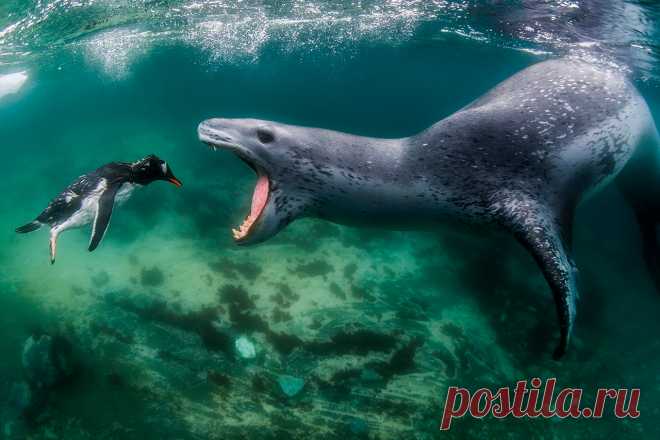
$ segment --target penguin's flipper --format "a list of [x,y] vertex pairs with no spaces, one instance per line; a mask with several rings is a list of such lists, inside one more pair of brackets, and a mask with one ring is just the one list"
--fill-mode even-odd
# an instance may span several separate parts
[[496,209],[504,226],[508,228],[533,257],[543,273],[553,294],[559,323],[560,337],[559,343],[553,354],[554,360],[559,360],[565,353],[568,345],[574,324],[576,312],[576,301],[578,297],[577,282],[577,271],[570,255],[570,234],[572,219],[567,215],[557,215],[553,213],[553,209],[525,194],[512,192],[501,196]]
[[121,184],[116,184],[111,186],[103,192],[98,201],[98,206],[93,224],[92,233],[88,249],[90,252],[96,249],[102,240],[108,227],[113,209],[115,196]]

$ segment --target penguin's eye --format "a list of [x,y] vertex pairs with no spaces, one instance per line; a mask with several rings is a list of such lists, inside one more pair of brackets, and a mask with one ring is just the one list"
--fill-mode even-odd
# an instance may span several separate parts
[[162,172],[164,175],[167,174],[167,163],[165,162],[161,162],[161,164],[160,164]]
[[263,128],[259,128],[257,131],[257,136],[260,142],[264,143],[264,144],[272,142],[274,140],[274,136],[272,132],[268,130]]

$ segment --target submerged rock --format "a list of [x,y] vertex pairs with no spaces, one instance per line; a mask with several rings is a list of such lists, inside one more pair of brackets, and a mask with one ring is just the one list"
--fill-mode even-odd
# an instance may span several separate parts
[[22,440],[27,438],[27,428],[24,422],[20,420],[12,420],[4,423],[3,428],[3,439],[12,440]]
[[324,277],[328,274],[334,271],[334,267],[324,260],[319,259],[306,263],[300,264],[295,268],[290,271],[298,274],[300,278],[304,278],[320,276]]
[[240,356],[245,359],[252,359],[256,357],[256,349],[254,345],[248,338],[242,336],[235,340],[235,347]]
[[5,413],[6,421],[16,423],[12,424],[15,428],[25,421],[32,421],[36,420],[46,407],[48,402],[50,391],[44,388],[38,388],[24,381],[13,384],[10,390],[8,398],[9,407],[7,412]]
[[102,287],[108,284],[110,280],[110,278],[107,272],[103,271],[102,271],[97,274],[91,277],[91,280],[95,287]]
[[28,383],[23,381],[13,384],[9,394],[9,401],[10,409],[17,414],[21,414],[28,408],[32,405],[33,399],[33,394]]
[[377,372],[370,368],[366,368],[361,371],[360,379],[366,382],[374,382],[383,380],[383,376],[381,375]]
[[286,375],[279,375],[277,381],[282,391],[289,397],[293,397],[299,393],[305,385],[305,381],[302,379],[297,377]]
[[254,280],[263,272],[261,267],[251,262],[238,262],[232,259],[223,258],[215,262],[209,263],[209,267],[213,270],[224,275],[226,278],[235,279],[240,275],[249,280]]
[[64,381],[72,376],[74,372],[74,364],[71,344],[61,336],[51,336],[46,334],[30,336],[24,344],[22,355],[22,365],[25,377],[30,385],[35,388],[50,388]]
[[166,302],[139,296],[134,298],[126,296],[112,299],[110,301],[125,311],[133,313],[145,321],[160,323],[189,332],[196,333],[200,338],[203,345],[209,350],[233,354],[232,343],[233,339],[219,323],[219,310],[217,306],[206,307],[199,310],[182,313],[169,306]]
[[8,406],[4,424],[5,438],[26,438],[20,434],[25,422],[31,423],[38,419],[48,405],[49,397],[54,388],[73,377],[75,368],[72,345],[63,337],[57,335],[53,336],[42,333],[30,336],[24,343],[21,358],[24,380],[13,384],[8,394]]
[[141,284],[145,286],[151,286],[155,287],[159,286],[163,284],[165,279],[163,272],[157,267],[154,267],[150,269],[143,268],[141,272]]

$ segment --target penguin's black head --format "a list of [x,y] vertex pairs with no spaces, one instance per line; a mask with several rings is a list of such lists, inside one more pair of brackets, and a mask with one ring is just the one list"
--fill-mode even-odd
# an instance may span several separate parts
[[132,164],[132,182],[142,185],[145,185],[157,180],[161,180],[168,181],[178,187],[182,186],[182,183],[175,177],[167,163],[159,158],[155,155],[150,155]]

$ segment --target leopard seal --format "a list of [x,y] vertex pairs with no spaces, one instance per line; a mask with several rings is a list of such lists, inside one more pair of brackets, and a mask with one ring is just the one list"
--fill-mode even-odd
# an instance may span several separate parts
[[555,301],[561,337],[552,357],[559,359],[566,351],[574,325],[578,292],[571,246],[573,215],[580,202],[615,179],[633,206],[646,244],[644,253],[651,268],[659,261],[654,227],[660,217],[660,160],[656,127],[644,99],[624,75],[604,67],[566,58],[540,62],[520,71],[468,105],[417,134],[399,139],[377,139],[317,128],[302,127],[255,119],[209,119],[198,125],[198,139],[215,149],[229,149],[250,165],[258,176],[250,213],[241,226],[232,231],[238,244],[258,243],[270,238],[298,217],[311,216],[343,224],[380,224],[396,228],[431,226],[447,220],[494,225],[511,233],[532,255],[544,275]]

